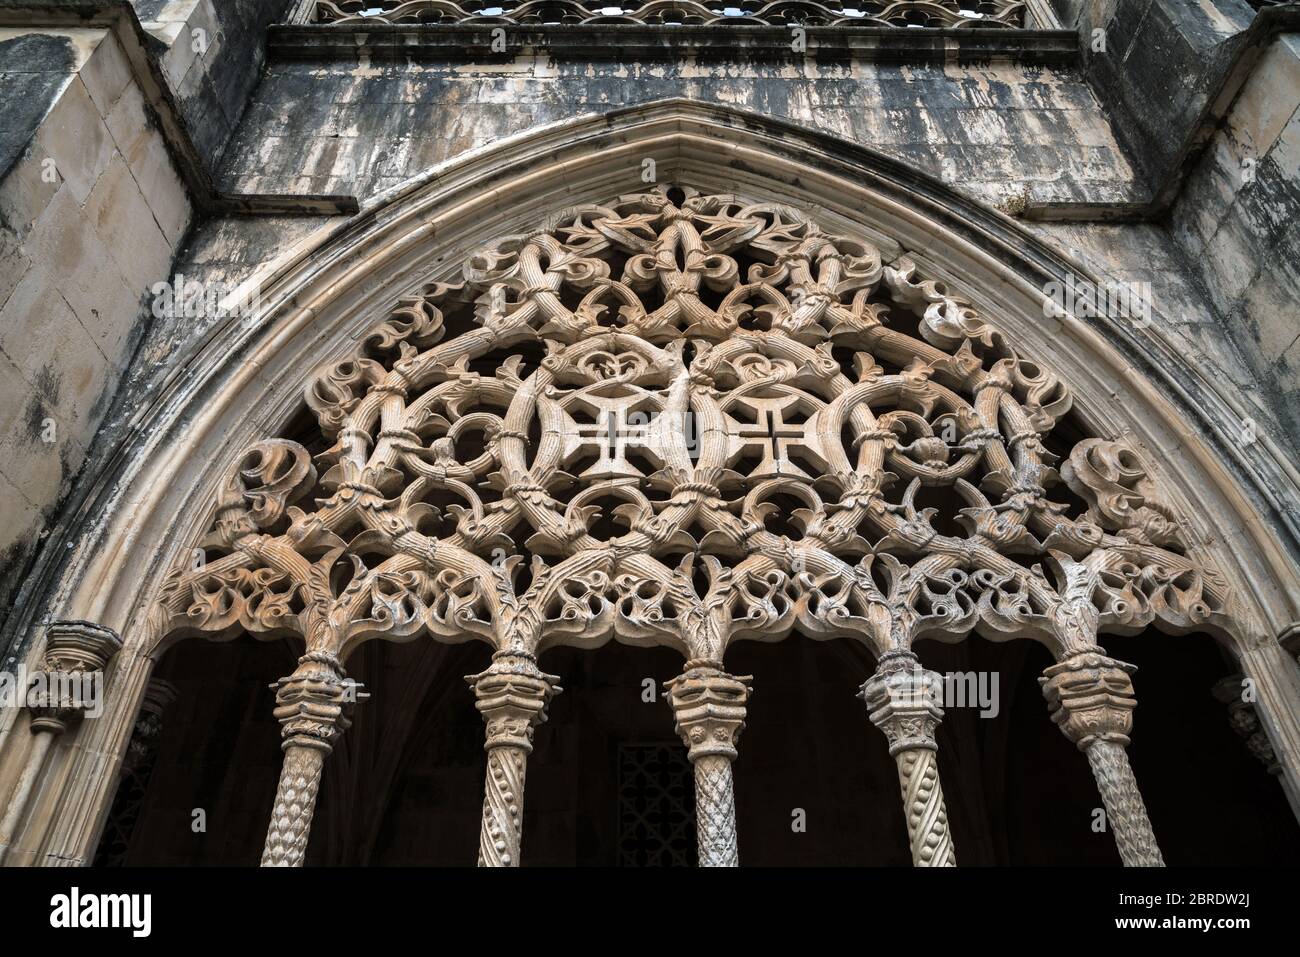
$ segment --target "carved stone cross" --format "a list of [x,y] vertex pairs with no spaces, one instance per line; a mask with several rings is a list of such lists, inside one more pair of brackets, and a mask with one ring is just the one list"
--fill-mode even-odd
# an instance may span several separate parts
[[587,394],[580,401],[595,417],[595,423],[579,423],[571,419],[565,445],[564,458],[567,463],[575,456],[594,450],[598,457],[597,461],[581,473],[580,479],[644,479],[644,473],[625,459],[629,448],[645,449],[653,455],[654,438],[651,423],[653,413],[649,408],[641,409],[634,407],[644,403],[644,396],[630,395],[613,397]]
[[817,459],[821,458],[819,444],[815,429],[815,418],[802,423],[789,423],[803,399],[797,395],[775,397],[746,397],[739,402],[754,414],[756,419],[755,423],[738,423],[733,432],[731,453],[733,457],[751,450],[758,450],[762,461],[750,472],[750,477],[756,480],[784,477],[813,478],[789,459],[791,449],[799,449],[810,453]]

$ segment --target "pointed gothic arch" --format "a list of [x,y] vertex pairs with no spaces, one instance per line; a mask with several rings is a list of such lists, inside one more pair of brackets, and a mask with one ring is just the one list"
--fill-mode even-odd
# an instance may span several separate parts
[[[1295,667],[1270,637],[1295,616],[1295,570],[1267,512],[1249,501],[1250,468],[1226,469],[1193,417],[1132,372],[1115,345],[1153,333],[1044,318],[1042,282],[1078,274],[1015,224],[874,153],[764,119],[671,101],[546,128],[467,156],[383,197],[357,218],[325,229],[255,277],[268,300],[255,321],[230,325],[190,359],[192,373],[164,393],[95,503],[109,518],[50,579],[49,602],[61,615],[121,624],[126,641],[110,677],[110,711],[51,772],[82,790],[48,789],[43,852],[84,859],[111,798],[111,784],[76,763],[121,754],[154,659],[180,636],[297,635],[306,645],[300,668],[279,684],[287,755],[265,860],[301,863],[320,766],[347,718],[343,660],[363,640],[487,640],[498,654],[476,683],[490,754],[481,858],[518,864],[523,773],[532,732],[556,686],[535,661],[548,645],[623,641],[675,646],[689,662],[670,695],[696,770],[702,861],[735,862],[729,770],[749,688],[722,668],[727,643],[744,638],[855,636],[882,661],[862,691],[897,755],[917,864],[953,862],[933,756],[936,709],[909,646],[919,636],[1035,637],[1058,657],[1045,686],[1064,731],[1088,752],[1127,863],[1160,860],[1123,751],[1134,701],[1126,667],[1100,651],[1098,631],[1210,630],[1226,641],[1261,688],[1261,707],[1295,789]],[[794,502],[793,528],[767,528],[776,495]],[[1051,436],[1068,411],[1081,435],[1063,445]],[[933,489],[949,512],[941,530],[928,518]],[[668,188],[639,184],[645,157]],[[1188,439],[1169,452],[1162,435],[1181,429]],[[210,552],[199,569],[188,557],[200,544]],[[516,580],[524,551],[539,563]],[[597,514],[620,527],[593,534]],[[1170,376],[1196,376],[1169,357]]]

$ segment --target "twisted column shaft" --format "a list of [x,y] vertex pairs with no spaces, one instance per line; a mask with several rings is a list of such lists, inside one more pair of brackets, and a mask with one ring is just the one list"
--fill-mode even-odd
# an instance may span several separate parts
[[1052,711],[1052,719],[1069,739],[1086,754],[1106,811],[1107,821],[1125,866],[1165,866],[1126,752],[1136,702],[1130,677],[1136,667],[1102,655],[1097,648],[1079,651],[1047,669],[1039,680]]
[[277,693],[277,706],[274,712],[282,727],[284,759],[261,863],[262,867],[301,867],[304,862],[325,759],[332,750],[334,741],[350,726],[344,711],[348,686],[337,658],[327,653],[310,653],[300,659],[296,672],[271,686]]
[[694,767],[698,864],[702,867],[738,867],[738,845],[735,820],[734,784],[731,763],[737,756],[735,745],[743,728],[751,678],[730,676],[711,662],[689,661],[682,675],[666,683],[666,688],[676,721],[676,730],[688,748],[688,756]]
[[551,698],[561,690],[555,676],[545,675],[538,669],[533,656],[515,653],[495,655],[492,666],[486,671],[466,678],[476,694],[476,706],[486,722],[487,769],[478,861],[479,867],[514,867],[520,864],[527,756],[532,752],[534,729],[546,720],[546,708]]
[[936,752],[924,749],[909,749],[895,755],[898,768],[914,866],[933,867],[956,867],[955,851],[949,831],[944,797],[939,779]]
[[876,672],[861,688],[860,695],[871,711],[871,721],[884,732],[897,765],[914,867],[956,867],[955,852],[949,831],[945,804],[938,771],[935,732],[944,713],[937,703],[941,700],[942,678],[934,672],[925,671],[912,653],[903,651],[884,654]]

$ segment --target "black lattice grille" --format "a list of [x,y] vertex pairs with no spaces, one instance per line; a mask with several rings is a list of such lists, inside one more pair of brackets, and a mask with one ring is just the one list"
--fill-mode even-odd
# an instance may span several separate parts
[[618,750],[619,814],[618,864],[625,867],[653,867],[692,866],[695,858],[692,770],[681,744],[620,745]]

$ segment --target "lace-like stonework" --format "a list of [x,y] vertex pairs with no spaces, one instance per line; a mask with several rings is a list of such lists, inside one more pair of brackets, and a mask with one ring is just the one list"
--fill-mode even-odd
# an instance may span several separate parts
[[503,237],[470,256],[459,284],[432,283],[361,338],[353,356],[318,369],[305,393],[307,419],[249,449],[220,496],[203,566],[180,566],[167,577],[154,623],[160,633],[301,635],[311,654],[344,660],[360,641],[431,635],[444,641],[480,640],[526,660],[559,643],[592,648],[610,639],[677,648],[689,659],[720,662],[729,643],[744,637],[857,637],[881,655],[925,636],[1035,637],[1063,655],[1093,646],[1098,629],[1136,630],[1157,619],[1181,631],[1222,616],[1226,584],[1188,555],[1178,515],[1159,498],[1132,448],[1061,427],[1072,396],[1055,374],[1029,360],[959,295],[921,274],[906,254],[889,261],[862,239],[827,232],[793,207],[662,188],[560,212],[533,233]]
[[603,3],[598,0],[535,0],[523,3],[494,3],[489,0],[468,0],[458,3],[447,0],[318,0],[312,14],[312,23],[334,23],[494,23],[523,25],[574,24],[707,25],[711,24],[835,26],[846,25],[898,27],[959,27],[1014,28],[1024,26],[1025,3],[1008,0],[897,0],[887,3],[823,4],[808,0],[740,0],[734,3],[681,0],[654,0],[643,4]]

